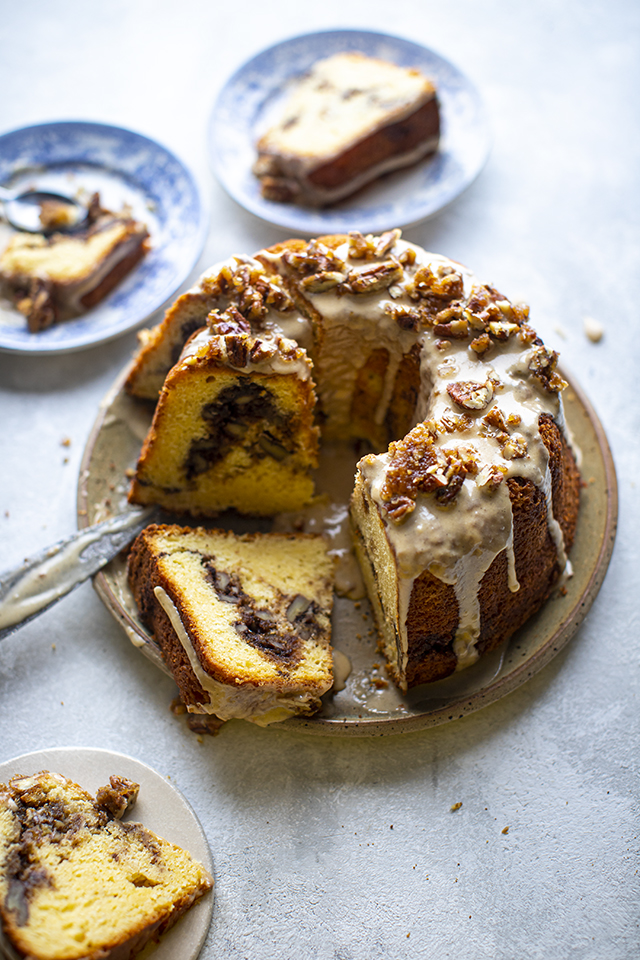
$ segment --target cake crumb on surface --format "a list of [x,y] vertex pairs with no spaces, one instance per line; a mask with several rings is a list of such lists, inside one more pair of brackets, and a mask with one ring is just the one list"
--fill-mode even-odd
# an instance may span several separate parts
[[450,807],[451,812],[454,812],[458,810],[462,807],[462,802],[456,802]]
[[585,316],[583,320],[584,331],[587,337],[591,342],[596,343],[601,340],[604,334],[604,326],[597,320],[590,316]]

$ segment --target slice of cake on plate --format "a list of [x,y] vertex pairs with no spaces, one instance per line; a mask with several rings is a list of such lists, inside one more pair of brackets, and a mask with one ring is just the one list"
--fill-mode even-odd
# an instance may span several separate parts
[[414,163],[437,150],[440,128],[439,107],[434,84],[416,69],[403,67],[356,53],[341,53],[317,62],[306,76],[295,83],[283,108],[281,118],[258,141],[254,171],[260,180],[263,197],[270,200],[322,206],[339,201],[385,173]]
[[27,319],[29,330],[36,333],[64,320],[79,316],[103,300],[120,281],[127,275],[146,253],[149,234],[145,225],[135,220],[128,209],[115,213],[101,208],[97,196],[90,206],[89,225],[80,232],[70,234],[56,233],[52,235],[20,233],[14,235],[0,257],[0,285]]
[[142,618],[152,632],[173,675],[189,713],[213,714],[223,720],[242,718],[262,726],[295,715],[311,715],[320,708],[320,698],[333,683],[330,639],[334,565],[323,537],[309,534],[248,534],[240,536],[224,531],[151,525],[136,539],[129,558],[129,582]]
[[138,785],[116,776],[93,797],[84,789],[60,774],[44,771],[28,776],[15,776],[6,784],[0,784],[0,916],[5,949],[10,957],[32,960],[130,960],[150,941],[169,929],[214,883],[206,869],[181,848],[161,838],[136,822],[123,822],[119,819],[138,797]]

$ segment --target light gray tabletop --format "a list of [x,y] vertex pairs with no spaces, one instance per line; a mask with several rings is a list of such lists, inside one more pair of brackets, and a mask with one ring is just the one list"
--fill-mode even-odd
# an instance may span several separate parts
[[[298,33],[341,26],[387,31],[426,44],[457,64],[480,88],[490,115],[494,148],[478,181],[445,212],[405,232],[406,238],[464,263],[513,298],[531,302],[533,322],[589,396],[606,430],[618,471],[621,521],[610,568],[598,598],[574,639],[543,671],[508,697],[462,720],[408,735],[357,739],[325,738],[231,722],[216,737],[199,738],[169,711],[175,685],[137,652],[87,583],[47,613],[4,641],[0,649],[0,763],[25,752],[60,746],[102,747],[138,758],[172,781],[192,804],[210,841],[217,883],[213,920],[201,957],[260,960],[395,960],[399,958],[627,960],[640,954],[638,887],[638,787],[640,626],[638,517],[640,341],[639,117],[639,6],[629,0],[545,0],[355,1],[294,5],[288,0],[223,4],[201,0],[114,0],[103,2],[27,0],[5,7],[0,22],[0,132],[46,120],[87,119],[129,127],[162,142],[192,166],[212,212],[204,253],[192,276],[233,252],[249,252],[286,238],[287,232],[260,221],[230,200],[209,171],[205,129],[216,93],[230,73],[261,48]],[[4,569],[76,528],[76,488],[81,454],[101,399],[135,348],[134,332],[108,344],[63,356],[32,357],[0,353],[0,567]],[[595,344],[585,335],[585,316],[604,326],[603,340]]]

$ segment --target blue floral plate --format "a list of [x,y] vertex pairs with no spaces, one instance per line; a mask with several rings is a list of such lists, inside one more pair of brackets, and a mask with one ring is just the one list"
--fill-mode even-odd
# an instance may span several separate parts
[[[158,143],[132,131],[96,123],[79,121],[46,123],[16,130],[0,136],[0,184],[26,188],[32,185],[64,194],[98,190],[105,207],[118,210],[126,203],[130,205],[136,218],[146,223],[150,233],[151,250],[104,301],[80,317],[35,334],[28,332],[25,319],[5,301],[0,301],[0,349],[31,354],[59,353],[77,350],[112,339],[140,325],[169,300],[194,267],[201,252],[206,234],[207,220],[193,176],[175,156]],[[11,230],[3,223],[0,230],[0,242],[8,239]]]
[[[336,30],[299,36],[280,43],[256,55],[228,80],[218,97],[210,122],[209,145],[214,170],[225,189],[237,202],[258,217],[301,234],[341,233],[353,229],[377,233],[389,228],[416,223],[437,213],[468,187],[481,171],[489,152],[489,132],[481,99],[475,87],[455,66],[428,48],[401,38],[361,30]],[[421,70],[435,82],[440,99],[442,118],[441,146],[435,155],[413,167],[387,175],[339,204],[320,210],[265,200],[260,193],[259,182],[252,172],[256,140],[268,126],[291,81],[306,72],[317,59],[346,51],[355,51]]]

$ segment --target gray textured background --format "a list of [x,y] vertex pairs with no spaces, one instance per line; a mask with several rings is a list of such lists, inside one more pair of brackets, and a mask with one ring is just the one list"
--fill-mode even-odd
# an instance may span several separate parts
[[[476,184],[445,213],[405,233],[408,238],[460,261],[510,296],[530,301],[534,323],[588,393],[607,431],[620,479],[620,530],[609,573],[587,620],[567,649],[539,675],[503,701],[460,721],[416,735],[349,741],[311,737],[235,723],[201,743],[167,708],[175,688],[132,648],[88,584],[1,645],[0,654],[0,761],[55,744],[93,746],[129,753],[169,776],[194,805],[211,842],[218,884],[214,917],[203,958],[370,960],[400,958],[626,960],[640,955],[638,892],[638,668],[640,656],[638,495],[640,382],[638,175],[640,161],[638,116],[640,7],[630,0],[518,0],[325,1],[321,4],[144,0],[24,2],[5,6],[0,22],[0,132],[46,119],[90,119],[131,127],[168,145],[193,167],[212,206],[211,231],[197,271],[233,252],[250,251],[285,238],[284,233],[253,218],[224,195],[209,173],[204,135],[213,98],[228,74],[256,51],[289,35],[339,26],[377,29],[416,39],[450,58],[480,86],[490,115],[495,143],[488,165]],[[75,529],[75,490],[81,453],[101,398],[134,349],[134,334],[105,346],[56,359],[0,355],[0,567],[5,567]],[[607,330],[597,346],[583,334],[584,315],[594,316]]]

